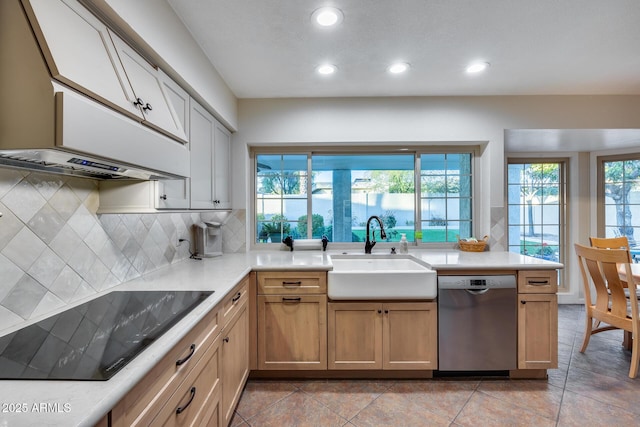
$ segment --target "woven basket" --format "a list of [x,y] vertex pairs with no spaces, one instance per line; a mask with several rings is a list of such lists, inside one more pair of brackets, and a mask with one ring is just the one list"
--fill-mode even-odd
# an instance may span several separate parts
[[471,242],[461,241],[458,235],[458,243],[460,250],[468,252],[483,252],[487,246],[488,236],[484,236],[483,240],[476,242]]

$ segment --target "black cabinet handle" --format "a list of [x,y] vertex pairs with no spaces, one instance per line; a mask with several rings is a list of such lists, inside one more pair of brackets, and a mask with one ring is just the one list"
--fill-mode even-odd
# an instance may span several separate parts
[[196,345],[195,344],[191,344],[190,348],[190,352],[185,358],[177,360],[176,362],[176,366],[179,366],[183,364],[189,360],[193,355],[195,351],[196,347]]
[[230,342],[229,341],[229,337],[226,337],[222,340],[226,343]]
[[282,300],[284,302],[299,302],[301,301],[301,297],[291,298],[283,297]]
[[385,314],[388,314],[389,312],[389,310],[384,310]]
[[537,280],[529,280],[528,283],[530,285],[538,286],[541,285],[545,285],[549,284],[549,281],[547,280],[535,281]]
[[282,284],[284,286],[300,286],[302,283],[302,281],[283,281]]
[[133,103],[134,106],[141,106],[145,103],[144,102],[141,98],[137,98]]
[[183,406],[177,408],[176,410],[176,414],[181,414],[184,410],[188,409],[187,408],[192,402],[195,396],[196,392],[196,387],[194,386],[192,386],[190,390],[190,397],[187,403]]
[[166,194],[162,194],[164,195],[160,196],[160,199],[163,200],[167,200],[167,196]]
[[143,110],[147,111],[151,111],[152,110],[152,106],[148,103],[146,103],[144,107],[143,105]]
[[377,310],[377,313],[380,314],[382,313],[382,310]]
[[521,304],[526,304],[526,301],[522,300],[521,299]]
[[237,292],[239,293],[233,298],[232,299],[232,303],[234,303],[238,301],[241,297],[241,292]]

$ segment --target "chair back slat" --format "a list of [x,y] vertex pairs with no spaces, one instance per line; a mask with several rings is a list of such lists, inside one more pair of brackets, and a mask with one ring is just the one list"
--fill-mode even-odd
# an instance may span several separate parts
[[593,283],[596,293],[596,300],[594,309],[600,312],[609,314],[622,319],[626,319],[628,315],[628,302],[624,290],[624,283],[620,278],[619,269],[619,265],[628,263],[627,249],[605,249],[595,248],[574,244],[583,276],[583,280],[585,287],[585,296],[589,296],[588,287],[589,282]]
[[595,237],[590,237],[590,242],[591,246],[595,248],[608,249],[623,249],[627,250],[628,254],[628,262],[633,262],[629,250],[630,249],[629,242],[627,237],[622,236],[620,237],[605,238]]

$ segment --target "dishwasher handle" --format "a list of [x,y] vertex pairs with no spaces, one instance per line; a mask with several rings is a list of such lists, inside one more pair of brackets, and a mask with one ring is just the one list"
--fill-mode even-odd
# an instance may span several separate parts
[[484,288],[486,289],[463,289],[470,294],[475,295],[480,295],[484,294],[489,291],[489,288]]

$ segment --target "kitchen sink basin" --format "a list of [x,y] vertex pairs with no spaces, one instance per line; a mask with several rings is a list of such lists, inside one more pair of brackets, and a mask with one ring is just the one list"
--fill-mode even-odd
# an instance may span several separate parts
[[333,270],[328,272],[328,297],[335,300],[361,300],[432,299],[437,296],[437,273],[416,259],[406,255],[354,255],[331,255]]

